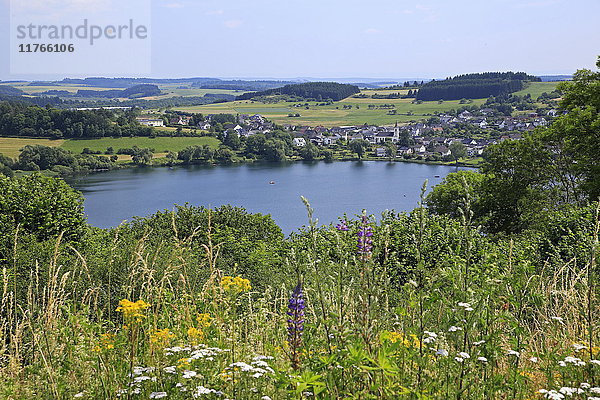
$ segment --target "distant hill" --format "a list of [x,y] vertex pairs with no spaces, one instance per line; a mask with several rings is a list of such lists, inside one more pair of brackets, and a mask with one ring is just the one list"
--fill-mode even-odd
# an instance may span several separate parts
[[283,86],[283,87],[251,93],[247,93],[237,97],[238,100],[247,100],[261,96],[280,95],[286,95],[300,97],[307,99],[314,99],[319,101],[329,99],[334,101],[338,101],[360,92],[360,90],[357,86],[348,84],[343,84],[332,82],[306,82],[308,83],[292,84]]
[[78,90],[76,96],[79,97],[108,98],[128,98],[132,99],[159,95],[161,92],[157,85],[149,84],[140,84],[128,88],[124,90]]
[[25,93],[21,90],[17,88],[11,86],[5,85],[0,85],[0,95],[15,96],[19,96],[24,94]]
[[214,78],[192,78],[170,79],[138,78],[115,78],[93,77],[82,79],[65,78],[59,83],[74,85],[83,85],[95,87],[110,88],[128,88],[135,85],[146,84],[163,84],[194,83],[204,83],[221,81],[220,79]]
[[570,80],[572,79],[572,75],[543,75],[538,77],[543,81],[541,82],[546,82],[565,81]]
[[416,97],[417,100],[451,100],[483,98],[516,92],[524,88],[524,82],[529,81],[533,81],[538,82],[542,80],[538,77],[532,76],[522,72],[487,72],[462,75],[440,81],[431,81],[420,87]]
[[286,85],[297,83],[292,81],[262,80],[249,81],[247,80],[217,80],[219,81],[205,82],[193,82],[192,87],[203,89],[223,89],[230,90],[253,91],[259,91],[272,89],[282,87]]

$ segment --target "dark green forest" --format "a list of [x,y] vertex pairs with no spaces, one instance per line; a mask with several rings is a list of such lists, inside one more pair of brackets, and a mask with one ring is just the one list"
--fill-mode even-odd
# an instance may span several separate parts
[[139,124],[136,120],[136,110],[131,110],[118,114],[108,110],[66,110],[40,107],[17,102],[0,102],[0,136],[29,137],[74,138],[87,138],[111,136],[150,136],[152,132],[151,128]]
[[284,95],[300,97],[306,99],[313,99],[319,101],[330,99],[334,101],[338,101],[360,92],[360,90],[357,86],[332,82],[307,82],[307,83],[287,85],[279,88],[244,94],[237,97],[238,100],[248,100],[257,97],[275,95]]
[[491,96],[499,96],[522,90],[526,81],[542,81],[537,77],[531,76],[521,72],[516,73],[512,72],[499,73],[494,72],[461,75],[440,81],[430,81],[420,87],[415,99],[424,101],[435,100],[451,100],[485,98]]

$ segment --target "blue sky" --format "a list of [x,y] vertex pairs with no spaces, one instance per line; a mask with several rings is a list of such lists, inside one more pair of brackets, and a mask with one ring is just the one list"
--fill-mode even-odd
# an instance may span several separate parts
[[[593,68],[600,51],[600,0],[394,0],[305,0],[301,2],[266,0],[151,0],[152,18],[151,30],[152,48],[151,77],[180,77],[203,76],[217,77],[288,78],[304,77],[323,78],[441,78],[462,73],[511,70],[539,74],[569,74],[580,68]],[[9,0],[0,0],[0,79],[52,79],[65,77],[57,75],[32,75],[10,74],[8,58],[10,43]],[[82,17],[91,18],[98,7],[110,10],[112,4],[122,0],[19,0],[49,5],[67,2],[80,8]]]

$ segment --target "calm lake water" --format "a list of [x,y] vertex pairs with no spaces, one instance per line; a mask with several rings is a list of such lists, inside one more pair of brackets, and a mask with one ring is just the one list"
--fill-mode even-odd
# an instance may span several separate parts
[[422,185],[427,179],[430,186],[437,184],[449,173],[455,171],[455,167],[409,163],[390,163],[382,161],[360,162],[301,162],[281,164],[266,163],[223,166],[205,166],[166,168],[133,168],[81,176],[68,180],[69,184],[85,195],[85,208],[89,224],[104,228],[116,226],[124,220],[130,220],[134,216],[145,216],[164,209],[172,209],[174,204],[214,207],[227,204],[243,207],[253,213],[270,214],[286,235],[307,223],[307,212],[299,196],[308,198],[321,225],[336,222],[339,216],[360,214],[364,208],[370,214],[379,214],[385,210],[408,211],[416,207]]

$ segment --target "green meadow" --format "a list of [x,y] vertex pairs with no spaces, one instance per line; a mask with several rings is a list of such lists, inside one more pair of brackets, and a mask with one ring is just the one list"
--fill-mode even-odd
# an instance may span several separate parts
[[549,93],[556,89],[559,82],[531,82],[527,87],[520,91],[513,93],[516,95],[522,96],[528,94],[530,94],[533,99],[537,99],[543,92]]
[[[315,102],[288,102],[266,103],[254,101],[238,101],[200,106],[184,107],[175,108],[176,110],[206,114],[218,114],[222,113],[239,114],[259,114],[279,124],[310,125],[322,125],[327,127],[347,125],[359,125],[363,124],[388,125],[398,122],[405,122],[416,121],[427,118],[435,113],[448,111],[463,106],[459,101],[453,101],[412,103],[412,99],[379,99],[351,97],[325,106]],[[381,91],[365,90],[360,93],[369,95],[395,93],[403,91]],[[378,108],[383,105],[395,105],[396,115],[389,114],[390,109]],[[485,99],[477,99],[469,104],[480,105],[484,103]],[[300,114],[300,117],[288,117],[289,114]],[[377,106],[369,109],[369,105]],[[308,103],[308,108],[304,104]]]

